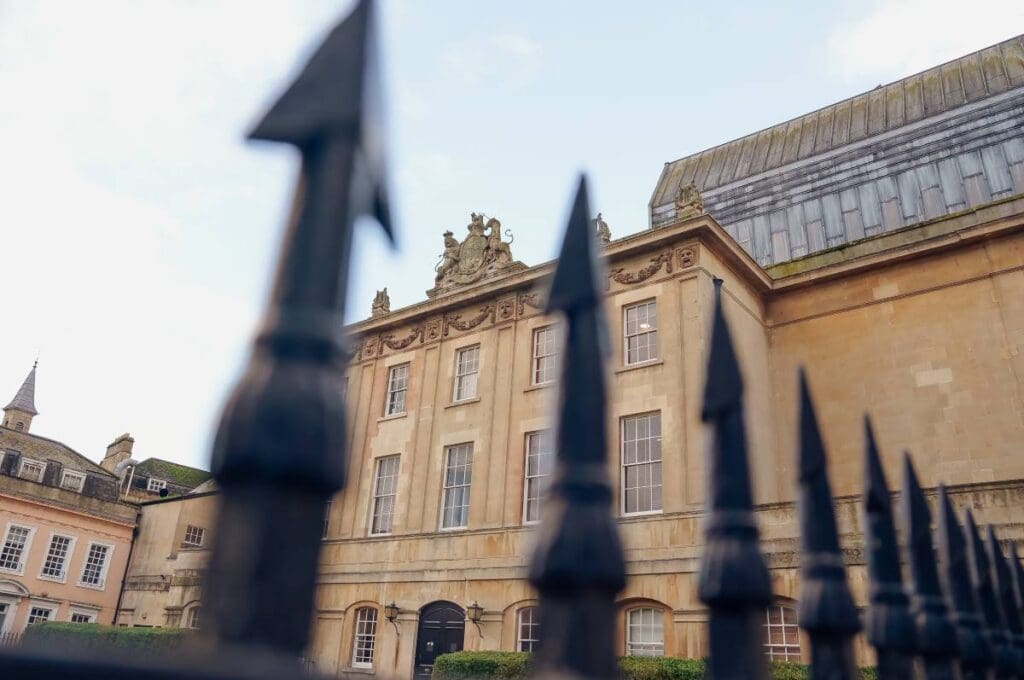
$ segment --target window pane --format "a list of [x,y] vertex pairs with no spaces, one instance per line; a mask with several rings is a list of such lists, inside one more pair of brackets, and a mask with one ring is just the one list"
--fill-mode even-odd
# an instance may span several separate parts
[[797,623],[796,611],[793,607],[782,604],[775,604],[766,609],[764,628],[764,645],[765,653],[770,660],[789,661],[801,661],[801,654],[799,634]]
[[19,571],[21,567],[21,562],[24,551],[30,532],[28,528],[16,526],[11,526],[6,537],[0,556],[0,569],[12,571]]
[[652,608],[647,607],[630,610],[627,614],[627,655],[638,656],[663,656],[664,650],[663,611]]
[[661,430],[660,413],[655,413],[626,417],[621,422],[621,450],[623,495],[623,513],[658,511],[662,509]]
[[95,586],[102,586],[104,579],[104,570],[109,550],[108,546],[93,544],[90,546],[82,576],[82,583]]
[[554,381],[557,376],[558,357],[556,336],[557,329],[553,325],[545,328],[534,330],[534,336],[532,362],[533,368],[532,384],[541,384]]
[[541,506],[547,487],[550,475],[554,465],[553,438],[550,429],[526,434],[526,455],[524,500],[524,521],[529,522],[538,521],[541,517]]
[[467,527],[471,480],[471,464],[472,444],[462,444],[447,448],[442,507],[442,528]]
[[369,607],[363,607],[356,611],[353,645],[353,666],[368,667],[372,666],[375,641],[377,617],[377,610]]
[[388,456],[377,460],[376,479],[374,485],[374,494],[371,525],[371,534],[391,533],[399,467],[400,456]]
[[540,623],[536,607],[526,607],[518,611],[517,640],[517,650],[521,652],[533,652],[536,646],[539,642]]
[[409,364],[403,364],[403,365],[391,367],[389,372],[388,389],[386,404],[385,415],[392,415],[406,412],[406,395],[408,384]]
[[72,539],[66,536],[58,536],[56,535],[52,537],[41,572],[41,576],[59,579],[65,578],[65,567],[68,554]]
[[626,364],[640,363],[657,359],[657,328],[656,305],[654,300],[625,308],[623,326],[625,357]]

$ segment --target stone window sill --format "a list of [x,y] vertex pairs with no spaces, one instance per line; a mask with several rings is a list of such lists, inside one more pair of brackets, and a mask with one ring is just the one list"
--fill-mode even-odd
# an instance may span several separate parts
[[379,417],[377,420],[378,424],[380,422],[395,420],[407,417],[408,412],[403,412],[401,413],[393,414]]
[[551,381],[544,383],[531,385],[524,389],[524,392],[528,392],[532,391],[545,389],[554,387],[557,385],[557,381]]
[[448,409],[461,406],[481,402],[481,397],[477,396],[479,397],[469,398],[457,401],[454,401],[446,405],[444,408]]
[[614,371],[615,375],[631,371],[665,364],[663,359],[657,359],[648,361],[624,366],[619,368]]

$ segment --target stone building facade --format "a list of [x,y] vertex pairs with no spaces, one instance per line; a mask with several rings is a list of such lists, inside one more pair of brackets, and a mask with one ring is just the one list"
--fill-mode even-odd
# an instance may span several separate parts
[[[618,653],[705,656],[705,610],[695,596],[704,496],[704,436],[699,413],[714,277],[724,278],[725,307],[745,372],[747,417],[759,518],[778,603],[765,613],[766,652],[774,658],[805,658],[792,607],[799,588],[795,497],[796,369],[806,366],[830,453],[830,474],[855,598],[862,607],[867,597],[857,496],[861,488],[862,414],[871,412],[894,488],[902,449],[914,451],[924,485],[949,484],[953,499],[1011,540],[1022,540],[1024,388],[1024,183],[1021,126],[1024,116],[1024,43],[1018,38],[771,129],[666,165],[651,202],[651,229],[608,242],[606,312],[614,351],[609,373],[609,472],[618,492],[614,508],[625,544],[629,582],[620,599]],[[468,252],[449,232],[438,285],[423,302],[350,326],[354,356],[345,382],[350,418],[349,487],[328,507],[311,656],[324,669],[425,676],[436,653],[458,649],[529,649],[544,633],[535,620],[536,596],[526,581],[526,568],[552,457],[551,431],[559,348],[559,319],[542,315],[542,294],[553,265],[502,269],[474,279],[483,263],[495,261],[481,239]],[[870,663],[870,651],[859,641],[860,661]]]
[[41,436],[30,431],[35,415],[35,366],[5,410],[0,435],[0,559],[0,639],[15,639],[29,624],[44,620],[113,623],[136,520],[136,507],[119,501],[117,477],[62,443]]

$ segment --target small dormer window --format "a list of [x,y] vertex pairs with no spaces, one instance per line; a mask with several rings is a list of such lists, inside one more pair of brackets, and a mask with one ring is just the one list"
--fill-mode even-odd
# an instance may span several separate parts
[[159,493],[162,490],[166,488],[167,482],[164,480],[156,478],[149,478],[147,486],[147,491]]
[[80,493],[84,486],[85,478],[85,474],[79,472],[68,470],[63,471],[60,483],[60,487],[64,489]]
[[19,469],[18,476],[24,479],[36,482],[42,482],[46,467],[46,463],[28,458],[22,458]]

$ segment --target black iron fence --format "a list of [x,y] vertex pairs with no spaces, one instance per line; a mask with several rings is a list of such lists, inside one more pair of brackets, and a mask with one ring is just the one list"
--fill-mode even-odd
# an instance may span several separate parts
[[[67,650],[6,648],[0,654],[1,677],[128,678],[234,678],[311,676],[301,655],[307,646],[325,501],[345,486],[345,434],[340,385],[346,359],[342,325],[353,221],[360,215],[373,215],[390,234],[381,139],[375,104],[373,3],[363,0],[326,40],[299,77],[253,131],[251,138],[292,143],[302,155],[302,172],[268,310],[244,374],[225,408],[214,448],[214,473],[224,495],[204,593],[209,618],[204,637],[174,658],[92,656]],[[961,525],[942,487],[938,496],[938,549],[933,545],[932,519],[908,455],[905,459],[900,503],[901,553],[887,484],[869,422],[865,420],[864,519],[871,602],[861,618],[848,588],[826,469],[827,460],[806,376],[799,375],[799,494],[801,546],[800,624],[809,637],[812,678],[857,678],[851,640],[861,629],[877,653],[879,678],[1024,678],[1024,573],[1013,549],[1007,558],[990,527],[983,538],[969,511]],[[615,676],[615,597],[625,584],[623,553],[612,512],[605,435],[608,336],[601,310],[604,277],[591,226],[586,184],[581,179],[547,300],[547,312],[565,316],[567,332],[557,414],[557,466],[529,577],[539,593],[543,635],[537,657],[537,674],[608,678]],[[762,642],[764,610],[773,596],[754,518],[743,409],[743,380],[722,306],[721,280],[715,279],[716,298],[702,414],[709,431],[706,543],[699,578],[699,596],[709,609],[709,672],[716,680],[768,677]]]

